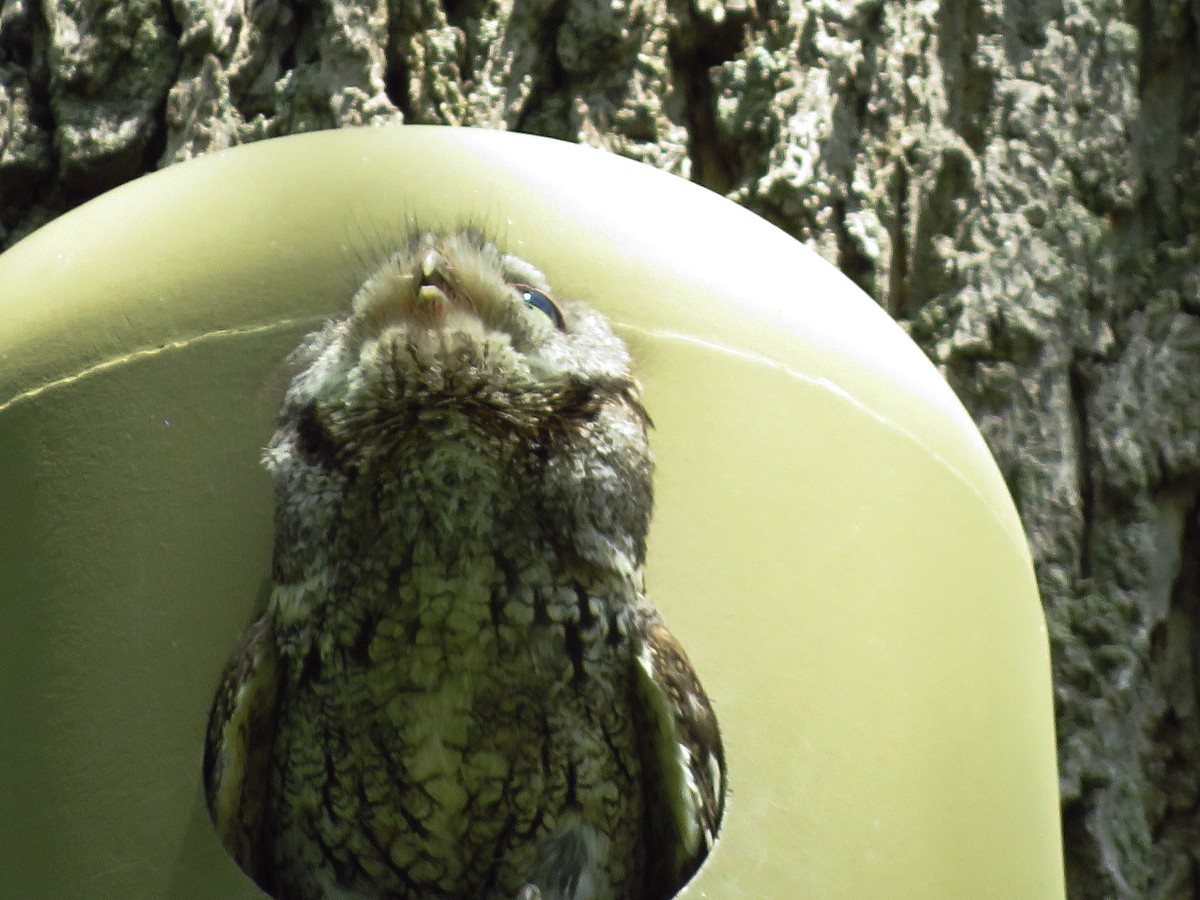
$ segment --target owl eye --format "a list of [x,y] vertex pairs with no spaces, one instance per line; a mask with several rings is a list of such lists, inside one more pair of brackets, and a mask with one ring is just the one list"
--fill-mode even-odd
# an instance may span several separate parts
[[537,309],[548,317],[559,330],[565,330],[565,323],[563,315],[555,303],[543,293],[531,287],[524,285],[517,285],[516,287],[526,305]]

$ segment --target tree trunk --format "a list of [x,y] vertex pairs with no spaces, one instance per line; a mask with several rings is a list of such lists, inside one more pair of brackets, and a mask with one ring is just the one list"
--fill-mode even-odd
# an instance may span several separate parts
[[323,2],[186,0],[0,0],[0,247],[76,205],[144,172],[227,146],[317,128],[404,121],[514,129],[597,145],[691,178],[750,208],[819,250],[908,327],[972,410],[1009,481],[1033,548],[1053,646],[1069,891],[1072,898],[1198,897],[1200,742],[1197,670],[1200,560],[1200,0],[903,0],[812,0],[789,7],[779,0],[327,0]]

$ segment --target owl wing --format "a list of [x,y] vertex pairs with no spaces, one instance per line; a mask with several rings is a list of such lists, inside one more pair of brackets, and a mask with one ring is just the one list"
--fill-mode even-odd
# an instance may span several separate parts
[[262,885],[265,876],[264,841],[263,830],[279,688],[279,660],[271,621],[265,616],[248,629],[239,648],[227,668],[215,697],[209,718],[203,765],[203,773],[207,804],[216,831],[227,850],[243,870]]
[[725,766],[723,748],[714,712],[682,647],[661,621],[654,618],[647,622],[636,658],[634,707],[638,720],[647,809],[648,837],[646,900],[673,897],[698,868],[712,847],[723,814],[725,790]]

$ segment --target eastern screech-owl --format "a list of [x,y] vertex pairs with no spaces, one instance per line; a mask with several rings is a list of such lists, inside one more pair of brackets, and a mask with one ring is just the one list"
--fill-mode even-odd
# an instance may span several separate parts
[[247,631],[213,703],[203,764],[207,800],[218,834],[242,868],[276,898],[414,898],[418,900],[658,900],[673,896],[709,852],[722,814],[725,772],[717,721],[686,657],[643,592],[643,566],[652,498],[647,422],[626,350],[602,317],[582,304],[554,302],[542,273],[471,230],[414,234],[361,286],[349,313],[306,339],[264,462],[277,481],[273,589],[266,614]]

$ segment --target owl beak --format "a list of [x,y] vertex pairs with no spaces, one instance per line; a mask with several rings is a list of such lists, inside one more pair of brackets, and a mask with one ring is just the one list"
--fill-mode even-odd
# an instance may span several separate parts
[[450,296],[451,291],[448,279],[448,266],[445,257],[435,249],[429,249],[421,259],[419,270],[415,274],[418,280],[417,301],[414,311],[417,318],[430,324],[442,323],[451,304]]

